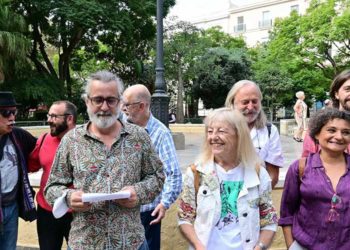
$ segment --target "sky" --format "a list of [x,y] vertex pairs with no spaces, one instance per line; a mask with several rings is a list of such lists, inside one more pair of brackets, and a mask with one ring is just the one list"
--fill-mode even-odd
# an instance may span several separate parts
[[256,2],[257,0],[176,0],[175,6],[170,10],[170,14],[167,16],[178,16],[180,20],[187,21],[197,20],[202,17],[209,16],[222,13],[227,13],[229,6],[230,1],[234,4],[239,5],[246,4],[249,2]]

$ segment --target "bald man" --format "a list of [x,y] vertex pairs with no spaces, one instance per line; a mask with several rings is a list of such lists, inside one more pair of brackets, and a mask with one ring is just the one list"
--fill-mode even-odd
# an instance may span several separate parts
[[168,128],[151,114],[150,108],[151,100],[151,95],[147,88],[143,85],[138,84],[130,87],[125,90],[123,96],[123,104],[122,108],[127,117],[128,122],[133,123],[139,126],[144,127],[150,136],[152,142],[159,157],[163,163],[163,167],[166,178],[162,192],[152,203],[141,206],[141,218],[145,231],[146,238],[149,246],[149,249],[154,250],[160,249],[160,241],[161,221],[164,216],[166,211],[175,200],[181,191],[182,181],[182,177],[172,136]]

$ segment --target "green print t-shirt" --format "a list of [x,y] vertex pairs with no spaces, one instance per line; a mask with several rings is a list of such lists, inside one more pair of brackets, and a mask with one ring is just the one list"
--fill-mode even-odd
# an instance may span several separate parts
[[220,165],[216,164],[217,175],[219,180],[220,185],[221,207],[221,215],[219,220],[215,226],[212,230],[208,244],[207,249],[234,250],[243,249],[241,241],[240,228],[239,229],[238,219],[237,202],[239,194],[242,188],[244,183],[243,181],[244,171],[242,166],[238,166],[228,171],[224,170]]

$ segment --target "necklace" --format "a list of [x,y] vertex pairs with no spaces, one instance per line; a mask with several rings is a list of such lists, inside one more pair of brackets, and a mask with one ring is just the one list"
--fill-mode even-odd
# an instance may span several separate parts
[[327,221],[330,222],[334,222],[339,220],[339,215],[340,215],[337,210],[337,204],[339,208],[342,201],[341,202],[341,197],[334,193],[331,199],[331,207],[328,213]]

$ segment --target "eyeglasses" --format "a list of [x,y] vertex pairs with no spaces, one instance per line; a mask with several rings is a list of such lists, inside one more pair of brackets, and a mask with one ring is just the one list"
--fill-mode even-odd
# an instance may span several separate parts
[[338,207],[336,206],[341,204],[341,197],[337,196],[339,195],[334,194],[331,199],[331,207],[328,213],[328,217],[327,220],[329,222],[333,222],[338,220],[339,218],[339,214],[337,210],[335,209]]
[[18,112],[17,109],[15,110],[2,109],[1,108],[0,113],[4,118],[8,118],[12,115],[16,116]]
[[140,101],[132,103],[123,103],[123,105],[127,111],[130,107],[130,106],[134,105],[139,104],[142,102]]
[[98,107],[102,106],[105,101],[109,107],[113,107],[117,105],[119,103],[120,99],[116,97],[109,97],[105,98],[103,97],[98,96],[94,97],[88,97],[88,98],[94,106]]
[[56,114],[47,114],[47,118],[49,119],[49,118],[53,119],[57,119],[59,117],[64,117],[72,114],[64,114],[60,115]]

